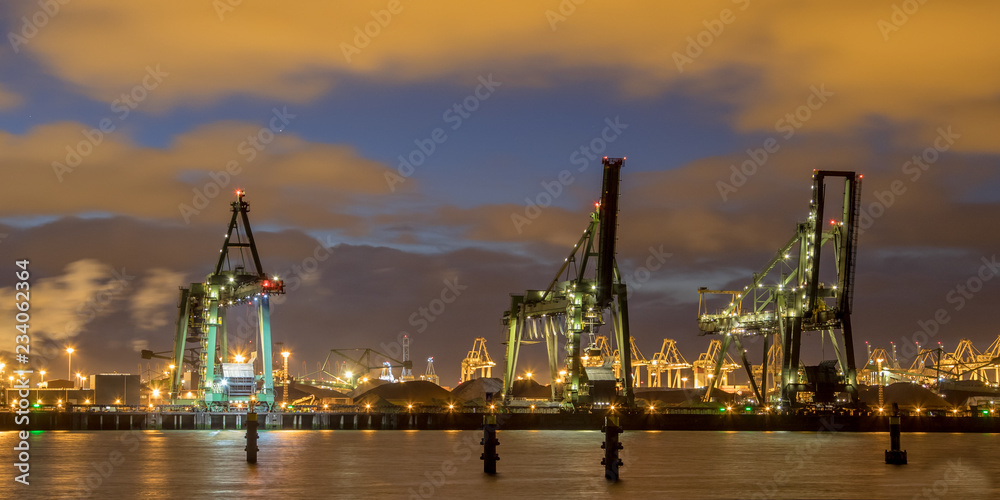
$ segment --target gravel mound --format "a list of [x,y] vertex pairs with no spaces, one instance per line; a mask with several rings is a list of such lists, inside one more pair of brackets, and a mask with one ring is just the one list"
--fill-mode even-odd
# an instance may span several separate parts
[[485,401],[487,392],[493,393],[494,397],[498,397],[502,391],[503,383],[501,379],[497,378],[479,378],[462,383],[451,391],[452,398],[456,401],[462,403],[477,400]]

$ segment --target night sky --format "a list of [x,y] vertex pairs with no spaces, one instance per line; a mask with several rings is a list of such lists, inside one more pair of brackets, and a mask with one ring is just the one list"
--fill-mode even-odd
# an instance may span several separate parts
[[[0,13],[6,43],[0,46],[0,283],[3,297],[13,297],[15,259],[31,259],[32,346],[37,364],[61,377],[66,369],[65,346],[74,346],[74,372],[137,371],[140,349],[171,350],[178,287],[204,278],[215,264],[236,187],[243,188],[266,272],[285,278],[289,291],[272,306],[273,338],[292,350],[292,375],[314,370],[332,348],[390,349],[401,332],[409,332],[417,375],[432,355],[444,386],[457,383],[460,360],[480,335],[495,360],[501,363],[500,319],[512,293],[546,287],[587,224],[601,185],[600,156],[627,156],[622,176],[618,263],[629,286],[632,332],[647,357],[672,337],[691,362],[709,341],[697,335],[697,288],[741,289],[807,217],[812,169],[855,170],[865,175],[854,322],[859,364],[864,361],[864,344],[940,342],[949,350],[966,337],[984,351],[998,335],[1000,171],[997,167],[1000,72],[996,1],[879,1],[805,2],[750,1],[332,2],[165,1],[5,2]],[[419,317],[446,289],[460,292],[438,315]],[[544,347],[536,345],[522,367],[541,369]],[[13,300],[0,300],[0,316],[13,325]],[[8,364],[15,339],[10,332],[1,345]],[[248,312],[234,309],[229,317],[249,325]],[[249,339],[245,326],[235,334],[237,349]],[[651,256],[663,266],[644,269]]]

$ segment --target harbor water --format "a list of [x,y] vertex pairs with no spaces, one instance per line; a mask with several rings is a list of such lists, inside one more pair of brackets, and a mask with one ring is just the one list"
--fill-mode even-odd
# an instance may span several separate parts
[[[626,431],[622,436],[622,479],[614,483],[605,480],[601,463],[603,434],[598,431],[500,431],[498,475],[485,475],[480,457],[480,431],[261,431],[257,465],[246,464],[244,431],[34,431],[30,437],[28,486],[12,480],[21,473],[11,466],[1,498],[201,499],[230,498],[506,498],[809,498],[906,499],[923,498],[1000,499],[995,471],[1000,470],[1000,435],[961,433],[903,433],[902,448],[908,451],[909,465],[885,465],[883,453],[889,444],[888,433],[838,433],[835,428],[819,432]],[[17,432],[2,432],[0,442],[16,462]]]

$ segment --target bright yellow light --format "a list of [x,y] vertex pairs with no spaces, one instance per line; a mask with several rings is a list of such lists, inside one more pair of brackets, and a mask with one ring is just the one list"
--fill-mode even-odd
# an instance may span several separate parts
[[371,405],[370,404],[366,404],[366,409],[370,409],[371,407]]
[[85,404],[90,404],[90,400],[88,399],[86,399],[85,402]]
[[176,365],[174,364],[170,364],[169,366],[170,370],[174,370],[176,367]]
[[159,389],[155,389],[152,391],[152,395],[155,399],[156,398],[160,397],[160,391]]
[[281,354],[283,357],[287,359],[289,357],[290,353],[289,351],[283,351]]
[[75,349],[71,347],[67,347],[66,350],[66,351],[68,354],[72,354],[75,350]]
[[115,404],[120,404],[121,402],[121,400],[120,399],[116,399]]
[[349,379],[353,377],[353,373],[351,371],[347,371],[346,373],[345,371],[345,376]]
[[236,354],[234,358],[237,363],[243,363],[245,359],[245,357],[241,354]]
[[449,404],[449,409],[454,409],[454,405],[453,404]]
[[656,409],[655,408],[655,407],[651,405],[649,408],[651,411]]
[[530,379],[532,377],[532,373],[531,372],[527,372],[526,375],[526,377]]
[[412,409],[413,407],[413,405],[412,404],[408,404],[408,409]]
[[491,410],[495,409],[495,405],[492,405],[491,403],[490,408]]

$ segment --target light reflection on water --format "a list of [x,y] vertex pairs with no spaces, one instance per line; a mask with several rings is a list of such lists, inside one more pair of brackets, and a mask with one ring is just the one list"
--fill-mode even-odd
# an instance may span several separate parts
[[[604,435],[597,431],[500,431],[498,475],[483,475],[478,431],[262,431],[257,466],[245,464],[244,431],[221,431],[51,431],[31,434],[30,487],[13,483],[14,467],[7,466],[9,478],[1,498],[386,498],[580,498],[588,497],[653,498],[1000,498],[992,472],[1000,469],[1000,436],[992,434],[903,434],[902,444],[909,454],[909,466],[885,466],[882,453],[889,443],[886,433],[715,432],[637,431],[624,433],[622,481],[609,484],[603,476],[601,443]],[[0,446],[14,459],[15,432],[2,432]]]

